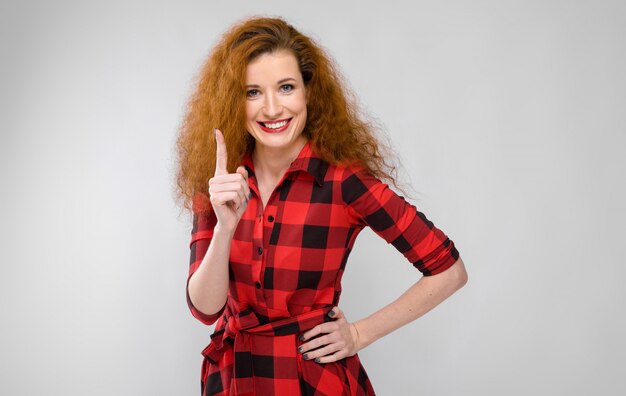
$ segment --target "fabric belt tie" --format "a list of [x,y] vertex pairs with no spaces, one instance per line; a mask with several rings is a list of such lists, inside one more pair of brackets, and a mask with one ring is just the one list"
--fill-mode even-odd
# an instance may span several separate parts
[[225,322],[224,328],[212,334],[210,344],[202,351],[202,355],[212,363],[217,364],[222,355],[231,347],[234,352],[233,386],[230,394],[243,395],[253,392],[253,369],[251,343],[251,336],[281,336],[295,334],[306,331],[322,323],[333,320],[327,314],[332,308],[327,307],[272,322],[261,324],[256,314],[249,308],[233,316],[225,317]]

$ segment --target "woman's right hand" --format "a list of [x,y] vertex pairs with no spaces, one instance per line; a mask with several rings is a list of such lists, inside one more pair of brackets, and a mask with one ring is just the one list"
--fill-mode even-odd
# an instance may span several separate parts
[[216,164],[214,177],[209,180],[209,190],[210,200],[218,222],[216,226],[222,228],[226,231],[233,233],[246,208],[251,195],[248,183],[248,174],[245,168],[241,166],[237,169],[235,173],[228,173],[227,166],[227,151],[225,141],[223,135],[220,130],[215,129],[216,149]]

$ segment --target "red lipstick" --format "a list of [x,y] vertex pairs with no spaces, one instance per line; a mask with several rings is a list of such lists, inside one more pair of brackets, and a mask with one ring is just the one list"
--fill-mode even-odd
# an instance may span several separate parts
[[[291,121],[291,118],[288,119],[276,120],[275,121],[257,122],[258,126],[259,124],[260,129],[267,133],[277,133],[285,131],[289,126]],[[285,124],[277,128],[271,128],[267,126],[272,125],[280,124],[283,123]]]

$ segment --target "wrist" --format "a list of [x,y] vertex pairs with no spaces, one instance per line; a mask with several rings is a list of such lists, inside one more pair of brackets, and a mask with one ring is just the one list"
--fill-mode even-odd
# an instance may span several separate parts
[[214,228],[214,234],[213,238],[218,237],[222,237],[232,239],[234,235],[235,231],[236,228],[224,227],[226,226],[221,225],[219,221],[218,221]]
[[353,334],[353,337],[356,341],[357,349],[360,350],[366,347],[371,344],[372,340],[368,339],[366,332],[363,331],[363,326],[361,322],[357,322],[351,323],[351,330]]
[[365,346],[361,338],[359,330],[357,327],[356,323],[350,323],[350,329],[352,337],[354,341],[355,347],[355,353],[359,351],[365,347]]

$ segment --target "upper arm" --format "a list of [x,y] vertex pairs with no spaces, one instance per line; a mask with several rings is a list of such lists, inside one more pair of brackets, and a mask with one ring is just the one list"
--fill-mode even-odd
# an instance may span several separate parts
[[388,185],[383,183],[363,169],[348,169],[342,179],[342,197],[355,221],[363,222],[400,252],[417,268],[426,276],[433,275],[444,271],[451,267],[459,258],[459,254],[451,240],[429,220],[411,204],[391,190]]

